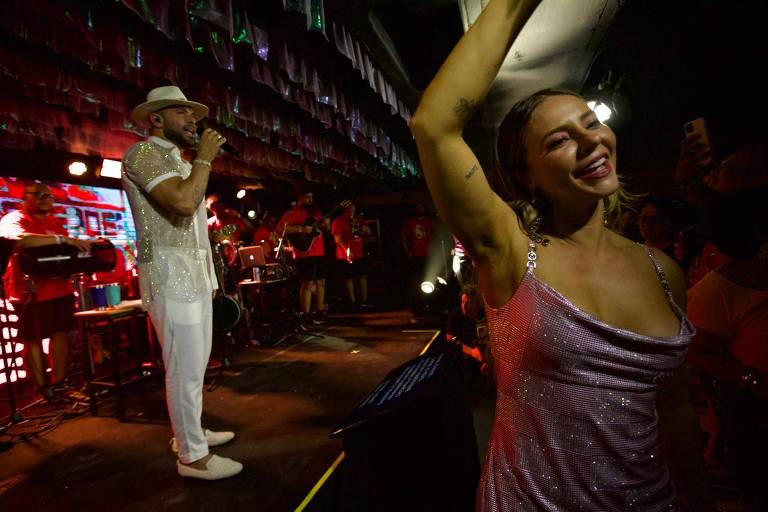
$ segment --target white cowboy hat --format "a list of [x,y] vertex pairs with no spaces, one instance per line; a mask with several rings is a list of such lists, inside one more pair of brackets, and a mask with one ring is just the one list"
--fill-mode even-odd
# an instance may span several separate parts
[[147,95],[147,101],[135,107],[131,113],[131,118],[138,123],[145,126],[150,126],[148,119],[150,114],[169,107],[179,105],[186,106],[192,108],[196,122],[206,117],[209,110],[207,106],[196,102],[189,101],[177,86],[162,86],[151,90]]

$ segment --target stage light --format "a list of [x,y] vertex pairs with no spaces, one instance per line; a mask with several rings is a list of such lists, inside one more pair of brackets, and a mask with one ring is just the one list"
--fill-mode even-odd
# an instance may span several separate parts
[[454,274],[458,274],[461,268],[462,257],[458,254],[454,254],[452,260],[452,269],[454,273]]
[[81,161],[77,161],[70,163],[68,169],[71,175],[80,176],[86,173],[88,169],[86,164]]
[[432,282],[428,281],[425,281],[421,283],[420,288],[422,292],[426,294],[430,294],[434,292],[435,288],[435,286]]
[[436,279],[438,284],[442,285],[446,285],[448,284],[446,280],[443,277],[439,276]]
[[121,177],[121,172],[122,164],[120,161],[108,159],[103,159],[101,168],[99,172],[99,176],[120,179]]
[[253,219],[256,217],[256,213],[255,210],[249,210],[247,213],[248,218]]
[[594,101],[589,101],[587,104],[590,109],[594,111],[598,119],[601,123],[606,121],[610,118],[612,114],[612,110],[609,106],[602,102]]
[[242,199],[244,198],[246,194],[246,190],[245,189],[241,189],[237,192],[236,196],[238,199]]

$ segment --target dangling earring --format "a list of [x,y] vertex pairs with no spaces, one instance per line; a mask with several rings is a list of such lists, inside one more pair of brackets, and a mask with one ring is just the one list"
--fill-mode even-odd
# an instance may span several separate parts
[[547,246],[550,242],[548,238],[543,236],[539,233],[542,223],[542,218],[539,214],[528,227],[528,234],[530,239],[534,242],[539,244],[543,246]]

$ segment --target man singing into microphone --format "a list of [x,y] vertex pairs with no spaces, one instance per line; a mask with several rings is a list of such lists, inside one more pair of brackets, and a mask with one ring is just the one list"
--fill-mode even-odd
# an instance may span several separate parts
[[[218,288],[208,240],[206,213],[203,200],[212,165],[226,139],[213,129],[204,129],[198,143],[195,124],[207,115],[208,107],[188,100],[176,86],[164,86],[149,91],[146,101],[133,110],[131,116],[134,121],[150,128],[151,137],[130,147],[124,157],[123,184],[129,199],[137,230],[139,282],[144,308],[148,311],[162,346],[166,377],[166,396],[170,419],[175,438],[171,443],[178,451],[177,469],[180,476],[212,480],[234,476],[242,470],[242,464],[231,459],[210,454],[209,447],[226,443],[235,436],[230,432],[212,432],[201,427],[203,381],[212,343],[212,291]],[[196,157],[191,164],[182,158],[180,150],[194,147],[197,143]]]

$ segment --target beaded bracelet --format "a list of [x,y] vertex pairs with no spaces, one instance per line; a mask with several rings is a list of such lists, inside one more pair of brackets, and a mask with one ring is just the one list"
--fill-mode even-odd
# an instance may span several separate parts
[[199,159],[195,159],[194,161],[193,159],[193,164],[199,164],[211,167],[211,163],[209,160]]

